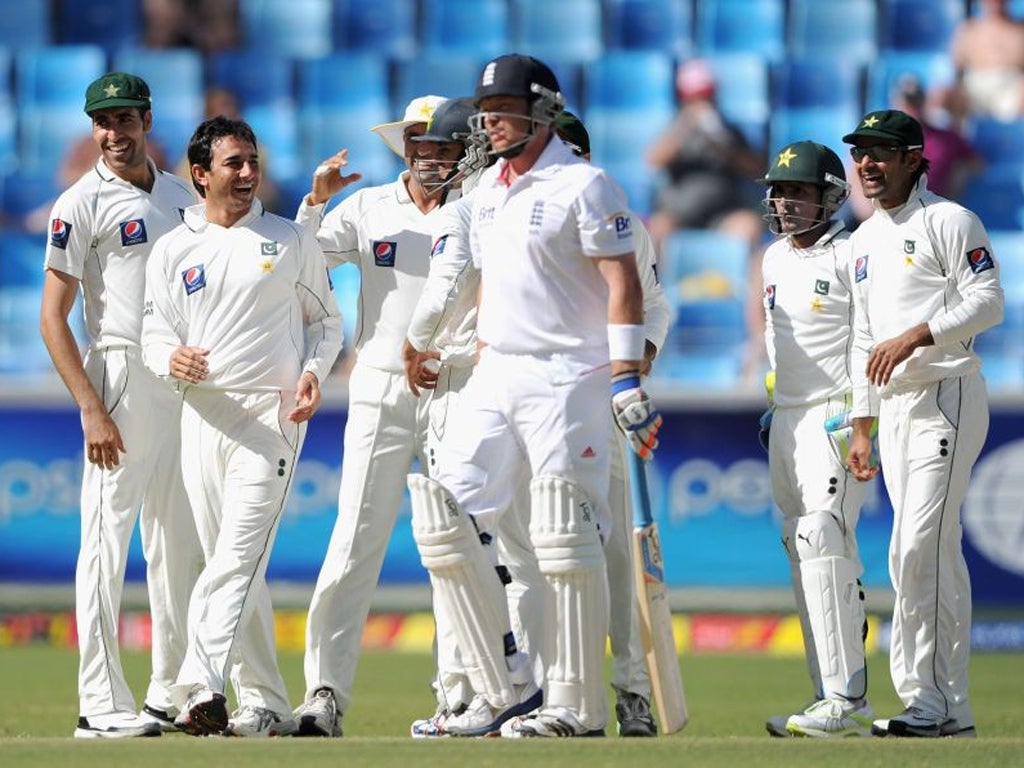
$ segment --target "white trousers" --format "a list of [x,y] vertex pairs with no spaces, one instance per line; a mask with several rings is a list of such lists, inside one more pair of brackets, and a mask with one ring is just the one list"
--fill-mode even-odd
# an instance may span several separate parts
[[392,373],[356,363],[349,381],[349,399],[337,519],[317,581],[308,614],[304,666],[307,698],[320,687],[332,688],[340,711],[344,711],[351,699],[351,689],[360,652],[363,632],[384,558],[406,487],[406,477],[417,457],[425,467],[426,407],[410,392],[403,373]]
[[126,450],[116,468],[109,470],[87,462],[84,468],[81,495],[81,541],[75,579],[77,628],[80,655],[79,682],[80,714],[85,716],[134,711],[137,705],[124,677],[119,654],[118,625],[127,555],[132,532],[142,507],[141,530],[152,621],[152,676],[145,701],[162,710],[171,707],[170,690],[183,658],[187,641],[188,598],[203,561],[179,466],[181,399],[171,385],[155,377],[143,364],[137,348],[119,347],[89,351],[84,363],[86,373],[120,431]]
[[[843,396],[804,407],[776,408],[773,416],[769,445],[769,462],[773,499],[784,516],[782,542],[788,557],[792,584],[805,647],[805,656],[815,699],[825,696],[817,652],[818,643],[825,645],[825,638],[815,638],[809,613],[794,536],[797,518],[820,512],[828,513],[836,520],[842,533],[847,556],[854,564],[858,573],[863,573],[856,537],[856,527],[869,487],[868,483],[857,481],[847,470],[843,460],[824,428],[827,419],[848,409],[848,404]],[[844,642],[841,634],[835,642]],[[843,656],[850,649],[842,649]]]
[[961,506],[966,494],[970,475],[988,434],[989,416],[985,385],[979,374],[942,380],[920,389],[883,398],[880,405],[879,444],[885,482],[895,514],[889,557],[890,576],[896,593],[889,666],[896,692],[906,706],[914,705],[941,716],[956,718],[962,728],[975,725],[968,697],[968,666],[970,646],[971,606],[970,580],[962,550]]
[[193,592],[189,612],[189,645],[174,691],[180,707],[193,684],[223,692],[230,676],[238,694],[239,704],[264,707],[283,714],[292,711],[276,657],[272,605],[264,576],[306,432],[306,425],[289,422],[285,417],[294,404],[291,392],[226,392],[192,387],[185,392],[182,420],[182,466],[206,563]]

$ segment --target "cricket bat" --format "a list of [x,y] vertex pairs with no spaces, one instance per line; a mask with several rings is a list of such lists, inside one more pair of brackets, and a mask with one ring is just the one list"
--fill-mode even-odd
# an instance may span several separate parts
[[633,566],[639,609],[641,636],[655,704],[663,734],[670,734],[682,729],[688,723],[688,713],[678,659],[664,574],[664,565],[658,528],[653,519],[643,460],[634,451],[627,449],[626,456],[631,492],[634,525],[633,538]]

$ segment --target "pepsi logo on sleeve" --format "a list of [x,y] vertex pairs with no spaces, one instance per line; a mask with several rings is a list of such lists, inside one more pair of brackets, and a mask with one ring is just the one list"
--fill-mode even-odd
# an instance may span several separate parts
[[395,265],[397,243],[392,241],[372,241],[372,249],[374,256],[374,262],[376,266],[393,268]]
[[982,247],[978,247],[967,252],[967,257],[968,263],[973,273],[977,274],[993,268],[995,266],[994,261],[987,248]]
[[147,235],[144,220],[140,218],[119,223],[122,246],[130,246],[147,242]]
[[860,282],[868,277],[868,262],[869,256],[867,255],[856,258],[855,267],[855,282]]
[[51,221],[50,230],[50,244],[57,248],[66,249],[72,227],[71,223],[58,218]]
[[774,310],[776,297],[776,284],[770,284],[765,286],[764,293],[766,306],[770,310]]
[[187,295],[190,295],[206,286],[206,282],[204,266],[201,264],[190,267],[182,272],[182,280]]

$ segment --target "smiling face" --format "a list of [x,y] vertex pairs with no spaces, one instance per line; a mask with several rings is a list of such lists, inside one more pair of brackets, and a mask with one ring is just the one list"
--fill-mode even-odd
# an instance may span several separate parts
[[915,182],[915,173],[921,164],[922,156],[921,148],[908,149],[893,142],[881,142],[876,138],[858,137],[851,151],[864,196],[869,199],[876,200],[882,208],[887,209],[903,204],[907,200]]
[[95,111],[91,114],[92,122],[92,136],[100,150],[105,165],[118,176],[126,177],[146,166],[146,136],[152,125],[152,113],[148,109],[144,112],[134,107],[114,107]]
[[208,220],[223,226],[229,226],[244,216],[253,204],[261,178],[261,173],[257,149],[252,143],[235,135],[226,135],[215,139],[211,145],[211,160],[209,170],[197,163],[191,167],[195,182],[203,188]]

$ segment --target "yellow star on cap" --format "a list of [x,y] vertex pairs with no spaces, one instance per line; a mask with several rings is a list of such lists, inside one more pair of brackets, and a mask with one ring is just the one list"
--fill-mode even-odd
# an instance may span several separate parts
[[862,127],[868,127],[870,128],[875,126],[875,124],[879,122],[879,118],[875,115],[871,115],[863,121]]
[[111,83],[104,90],[107,97],[110,98],[117,96],[119,93],[119,87]]
[[790,167],[790,162],[798,156],[796,153],[792,152],[791,148],[787,147],[783,152],[778,155],[777,162],[777,166],[781,166]]
[[424,121],[429,122],[433,115],[435,108],[433,104],[425,103],[420,106],[419,111],[421,115],[424,119]]

